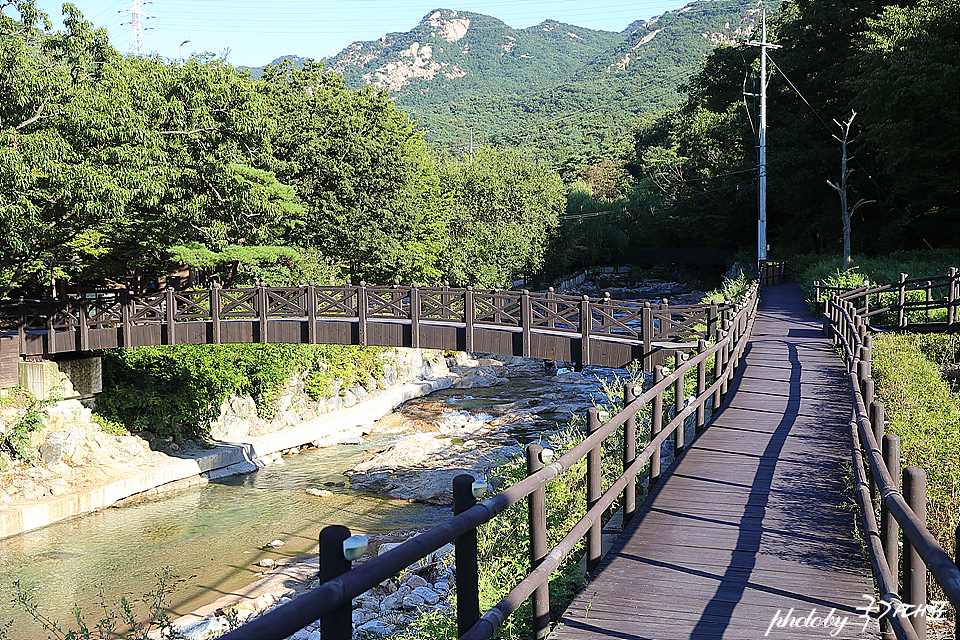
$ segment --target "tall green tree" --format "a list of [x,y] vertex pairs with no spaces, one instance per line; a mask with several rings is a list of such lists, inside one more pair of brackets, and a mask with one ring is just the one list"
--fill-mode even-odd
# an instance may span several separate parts
[[524,159],[518,150],[485,149],[475,155],[472,162],[445,157],[440,162],[440,174],[444,193],[451,203],[451,218],[448,244],[445,254],[444,269],[451,281],[459,285],[471,284],[479,286],[507,285],[518,276],[535,274],[543,266],[550,233],[556,227],[565,202],[565,189],[559,175],[552,169]]
[[420,134],[406,116],[396,109],[385,92],[368,87],[357,90],[347,89],[340,75],[325,73],[319,63],[309,63],[301,70],[288,63],[266,69],[258,86],[278,125],[273,141],[271,167],[282,182],[294,186],[308,213],[291,242],[317,248],[342,266],[354,277],[381,284],[395,279],[428,283],[438,282],[447,223],[436,171]]

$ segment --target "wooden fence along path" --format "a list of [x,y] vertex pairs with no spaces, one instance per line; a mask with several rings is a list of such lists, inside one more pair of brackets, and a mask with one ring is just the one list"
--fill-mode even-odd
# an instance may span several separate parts
[[[817,319],[803,317],[806,306],[795,284],[765,289],[743,366],[731,386],[727,404],[669,472],[665,473],[586,587],[567,610],[551,637],[560,640],[579,638],[738,639],[778,638],[827,638],[835,628],[777,627],[786,617],[805,618],[815,609],[814,618],[849,621],[837,638],[878,637],[861,633],[864,622],[856,608],[868,604],[862,595],[875,593],[870,569],[852,535],[855,517],[852,494],[844,492],[843,462],[851,460],[848,430],[851,402],[845,370]],[[871,620],[869,629],[876,633],[878,624]]]

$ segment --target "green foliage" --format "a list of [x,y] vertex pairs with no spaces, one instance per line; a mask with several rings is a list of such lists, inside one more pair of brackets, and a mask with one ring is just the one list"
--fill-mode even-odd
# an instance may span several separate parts
[[9,453],[12,458],[27,461],[33,461],[35,451],[30,434],[42,430],[44,426],[44,419],[46,415],[46,409],[57,401],[56,397],[45,400],[39,400],[24,392],[18,404],[26,404],[26,412],[10,426],[6,432],[0,435],[0,450]]
[[106,350],[102,352],[104,375],[104,391],[98,398],[97,411],[111,423],[118,423],[130,431],[149,430],[161,436],[192,437],[205,435],[225,399],[232,394],[251,395],[257,403],[258,413],[265,419],[273,418],[278,391],[294,376],[314,370],[353,381],[361,372],[378,376],[382,366],[377,356],[383,349],[330,345],[270,344],[260,345],[190,345],[143,347],[136,350]]
[[721,286],[717,289],[706,294],[700,303],[707,304],[714,302],[721,303],[728,298],[735,301],[742,299],[752,284],[753,280],[747,276],[745,272],[742,271],[732,278],[725,277]]
[[[57,640],[89,640],[93,638],[116,638],[128,640],[147,640],[158,637],[168,638],[172,640],[185,640],[184,636],[175,629],[167,613],[169,585],[172,576],[168,567],[157,573],[157,584],[153,592],[146,594],[143,599],[148,613],[145,622],[125,595],[121,597],[118,611],[108,604],[102,586],[99,587],[99,619],[91,627],[80,608],[76,606],[73,611],[77,629],[64,630],[62,625],[46,617],[39,609],[32,595],[23,589],[19,580],[13,584],[15,592],[13,604],[21,609],[44,629],[48,636]],[[0,638],[7,638],[4,630],[0,628]]]
[[452,283],[489,287],[496,284],[507,285],[520,275],[536,273],[544,264],[549,233],[555,227],[564,202],[564,189],[558,174],[545,166],[523,159],[519,152],[508,150],[483,150],[470,162],[457,161],[449,157],[441,159],[439,170],[445,196],[451,203],[449,234],[443,266]]
[[960,394],[952,390],[941,373],[941,367],[956,366],[960,361],[960,336],[939,334],[878,334],[873,337],[873,370],[877,399],[884,403],[887,418],[890,422],[887,431],[901,436],[901,454],[907,465],[921,466],[927,473],[927,526],[944,549],[951,549],[953,533],[960,520],[960,466],[956,463],[960,455]]

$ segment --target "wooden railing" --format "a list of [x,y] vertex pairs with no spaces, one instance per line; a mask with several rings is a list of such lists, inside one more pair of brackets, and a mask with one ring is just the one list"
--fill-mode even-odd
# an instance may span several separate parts
[[[700,339],[695,357],[677,356],[672,373],[656,366],[651,387],[641,393],[632,384],[624,387],[624,409],[604,424],[598,409],[588,411],[588,437],[554,461],[536,444],[527,447],[528,477],[477,504],[473,491],[474,478],[463,474],[454,480],[454,517],[371,560],[354,567],[345,559],[343,543],[351,536],[349,530],[341,526],[326,527],[321,534],[321,586],[223,636],[224,640],[244,640],[287,636],[319,619],[324,640],[351,638],[351,599],[453,541],[455,547],[458,636],[462,639],[480,640],[491,637],[505,620],[528,598],[533,598],[533,637],[544,638],[549,624],[549,598],[547,587],[549,578],[582,538],[586,537],[586,567],[591,572],[600,561],[602,517],[620,496],[625,522],[633,516],[636,508],[636,478],[648,464],[651,485],[659,479],[661,444],[672,437],[678,450],[683,448],[685,427],[689,418],[697,432],[704,428],[707,402],[717,409],[741,360],[756,316],[758,286],[756,282],[723,320],[718,341],[711,346]],[[529,503],[530,572],[498,603],[480,617],[477,566],[477,528],[526,497]],[[554,548],[547,550],[544,491],[547,484],[558,478],[584,457],[587,461],[587,512]],[[600,451],[604,440],[623,428],[622,473],[604,493],[601,487]],[[652,406],[650,439],[637,454],[637,413],[645,407]],[[696,396],[686,401],[682,388],[688,376],[696,385]],[[664,406],[664,395],[672,388],[676,398],[672,410]],[[714,359],[713,371],[707,371],[710,358]]]
[[[0,334],[15,335],[19,355],[45,355],[116,347],[175,344],[252,342],[341,343],[489,352],[611,366],[624,366],[642,352],[645,370],[652,370],[651,354],[665,343],[684,343],[691,350],[699,339],[716,340],[733,307],[729,304],[675,306],[599,298],[511,290],[438,287],[347,285],[341,286],[257,287],[182,291],[170,290],[136,297],[123,291],[118,296],[63,300],[0,300]],[[614,354],[610,345],[620,343],[621,349]]]
[[[899,640],[926,638],[926,618],[922,609],[927,603],[927,568],[955,608],[960,611],[960,568],[939,545],[927,528],[925,520],[926,498],[924,469],[907,466],[903,471],[903,486],[901,490],[900,441],[896,435],[885,433],[885,413],[884,404],[875,400],[872,373],[872,339],[867,332],[870,314],[851,301],[866,293],[855,290],[831,296],[826,309],[829,330],[834,340],[842,349],[854,404],[850,430],[853,464],[858,500],[874,575],[882,601],[889,610],[882,620],[886,638],[891,630]],[[902,573],[897,572],[900,562],[898,533],[902,533],[903,555]],[[960,526],[955,535],[960,548]],[[878,527],[876,509],[880,510],[880,522]],[[954,268],[950,275],[957,276]]]
[[[843,300],[852,302],[858,316],[868,319],[870,326],[935,331],[955,331],[960,329],[960,275],[954,266],[944,275],[929,277],[908,278],[908,274],[902,273],[898,282],[884,285],[866,285],[856,288],[834,287],[823,285],[818,281],[814,281],[814,300],[819,304],[825,292],[833,292]],[[932,317],[936,310],[944,310],[942,320],[937,320]]]

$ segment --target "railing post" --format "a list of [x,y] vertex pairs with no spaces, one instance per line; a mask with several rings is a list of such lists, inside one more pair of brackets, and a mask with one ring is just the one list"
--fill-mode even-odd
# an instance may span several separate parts
[[[597,503],[602,493],[601,482],[601,442],[596,442],[587,454],[587,507],[588,511]],[[586,567],[587,573],[592,573],[599,563],[601,556],[601,538],[602,524],[599,520],[590,527],[587,536],[587,550]],[[587,437],[589,437],[601,427],[598,407],[589,407],[588,412]]]
[[906,322],[904,310],[905,300],[905,295],[906,287],[905,282],[909,274],[901,273],[900,276],[898,296],[899,294],[898,303],[898,327],[902,328],[906,326]]
[[[887,564],[894,582],[893,589],[895,590],[900,582],[899,569],[899,524],[881,500],[881,539]],[[882,454],[884,463],[891,477],[894,488],[900,486],[901,478],[900,453],[900,437],[894,434],[885,434],[882,440]]]
[[649,302],[645,302],[641,314],[641,336],[643,343],[644,356],[643,357],[643,369],[644,373],[648,373],[652,371],[653,367],[653,357],[655,326],[652,307]]
[[[651,414],[651,440],[655,439],[662,430],[663,408],[663,393],[661,389],[653,398]],[[661,472],[661,456],[660,447],[658,446],[651,457],[649,485],[652,488],[659,479]],[[662,366],[655,366],[653,374],[653,379],[654,387],[662,381],[664,376]]]
[[[479,619],[478,556],[477,532],[475,528],[454,539],[455,557],[458,637],[464,635]],[[472,488],[474,477],[467,474],[460,474],[453,479],[453,507],[455,516],[473,507],[476,503]]]
[[[531,572],[538,567],[547,554],[545,490],[542,485],[528,496],[529,556]],[[539,640],[546,637],[549,627],[549,585],[545,582],[534,590],[531,596],[533,638]],[[539,443],[532,443],[526,447],[527,476],[532,475],[544,467],[543,453],[544,449]]]
[[589,296],[583,295],[581,302],[580,317],[581,349],[581,367],[590,364],[590,335],[592,323],[592,312],[589,300]]
[[521,322],[521,352],[523,358],[531,358],[531,338],[532,316],[532,308],[529,290],[524,289],[521,293],[521,304],[520,308]]
[[553,287],[549,287],[546,295],[548,315],[548,320],[547,324],[548,328],[555,328],[555,320],[557,309],[557,305],[555,301],[555,291]]
[[720,340],[720,330],[719,309],[716,301],[712,301],[710,304],[710,308],[708,314],[708,329],[707,336],[715,342]]
[[[880,402],[875,401],[870,403],[868,411],[872,430],[876,441],[882,448],[885,435],[885,415],[884,404]],[[875,508],[879,506],[881,501],[878,487],[877,476],[876,472],[871,472],[871,477],[870,488],[871,498]],[[897,462],[899,469],[899,458]]]
[[926,284],[925,293],[925,304],[926,302],[925,316],[928,323],[932,317],[930,313],[931,309],[932,297],[932,290],[933,286],[932,282],[928,280]]
[[[956,267],[951,267],[949,273],[950,277],[948,291],[948,314],[947,318],[948,326],[952,329],[954,324],[960,322],[960,308],[958,308],[958,289],[960,289],[960,279],[958,279],[958,272]],[[958,620],[957,628],[960,629],[960,620]],[[960,634],[957,638],[960,639]]]
[[[705,402],[702,397],[704,395],[706,387],[706,360],[704,359],[697,364],[697,388],[696,395],[699,403],[696,413],[696,421],[695,434],[699,435],[702,431],[705,425]],[[697,352],[699,356],[707,350],[707,341],[701,339],[698,342]]]
[[821,300],[820,281],[816,279],[813,283],[815,291],[814,301],[816,309],[820,310]]
[[[955,543],[955,556],[954,563],[960,570],[960,524],[958,524],[955,531],[954,541]],[[960,612],[955,607],[955,628],[956,640],[960,640]],[[955,269],[951,270],[955,272]]]
[[165,294],[165,317],[167,329],[167,344],[170,345],[176,344],[175,329],[175,322],[176,302],[173,287],[168,285]]
[[721,402],[721,389],[722,383],[717,385],[721,379],[723,369],[722,356],[722,347],[715,352],[714,371],[714,385],[717,384],[713,394],[712,403],[712,410],[715,414],[718,410]]
[[18,328],[19,354],[26,354],[26,330],[27,318],[25,300],[23,296],[20,296],[18,300]]
[[[683,411],[685,396],[685,375],[680,373],[674,383],[674,417],[678,416]],[[674,456],[678,455],[683,451],[685,444],[685,421],[681,421],[676,427],[674,431]],[[676,352],[674,356],[674,372],[679,373],[684,360],[683,356],[680,352]]]
[[449,285],[449,281],[443,281],[443,285],[441,291],[441,317],[446,320],[452,317],[450,288]]
[[420,303],[419,290],[417,284],[412,284],[410,292],[411,336],[411,348],[420,349]]
[[368,305],[366,287],[366,283],[362,280],[357,291],[358,331],[358,344],[362,346],[367,346],[367,321]]
[[[320,548],[320,583],[326,583],[351,570],[351,562],[345,559],[343,548],[343,541],[350,537],[350,531],[347,527],[340,525],[333,525],[325,527],[321,532],[319,540]],[[352,636],[352,608],[350,600],[343,602],[320,620],[321,636],[326,640],[350,640]]]
[[211,329],[212,339],[214,344],[219,344],[222,342],[221,310],[221,293],[219,285],[215,282],[211,283],[210,295]]
[[314,282],[309,281],[306,291],[307,299],[306,310],[308,318],[308,337],[310,344],[317,344],[318,340],[317,329],[317,322],[316,320],[318,311],[317,304],[316,288]]
[[[903,599],[909,604],[919,609],[918,614],[913,616],[912,620],[919,639],[924,640],[926,636],[926,618],[925,614],[926,594],[926,566],[919,554],[908,538],[904,537],[903,544],[904,563],[903,572]],[[921,467],[909,466],[903,470],[903,493],[908,505],[922,523],[926,523],[926,473]]]
[[475,349],[475,335],[474,330],[475,308],[474,292],[473,287],[468,285],[465,290],[464,299],[465,342],[465,350],[472,354]]
[[[45,321],[46,331],[47,332],[46,339],[47,344],[46,349],[48,353],[53,354],[57,353],[57,346],[56,333],[54,325],[55,308],[56,302],[53,300],[49,300],[46,305],[47,312]],[[78,312],[82,314],[82,309],[80,300],[78,300]]]
[[261,281],[256,284],[256,294],[258,315],[259,331],[259,342],[263,344],[268,343],[267,315],[268,301],[266,287],[264,282]]
[[861,394],[866,407],[870,406],[874,399],[875,387],[875,381],[871,378],[867,378],[861,381]]
[[[632,413],[624,424],[624,445],[622,463],[624,471],[636,460],[636,413]],[[636,481],[635,477],[627,482],[623,492],[623,520],[624,524],[630,521],[636,511]],[[633,383],[625,383],[623,388],[624,396],[624,410],[637,398],[636,387]]]
[[122,320],[121,329],[121,344],[124,348],[133,346],[132,339],[132,315],[133,317],[132,301],[128,289],[123,288],[120,295],[121,301],[121,316]]
[[731,341],[728,334],[723,337],[725,341],[718,354],[721,356],[722,368],[720,391],[721,393],[721,401],[727,395],[731,372],[728,372],[728,368],[731,348]]

